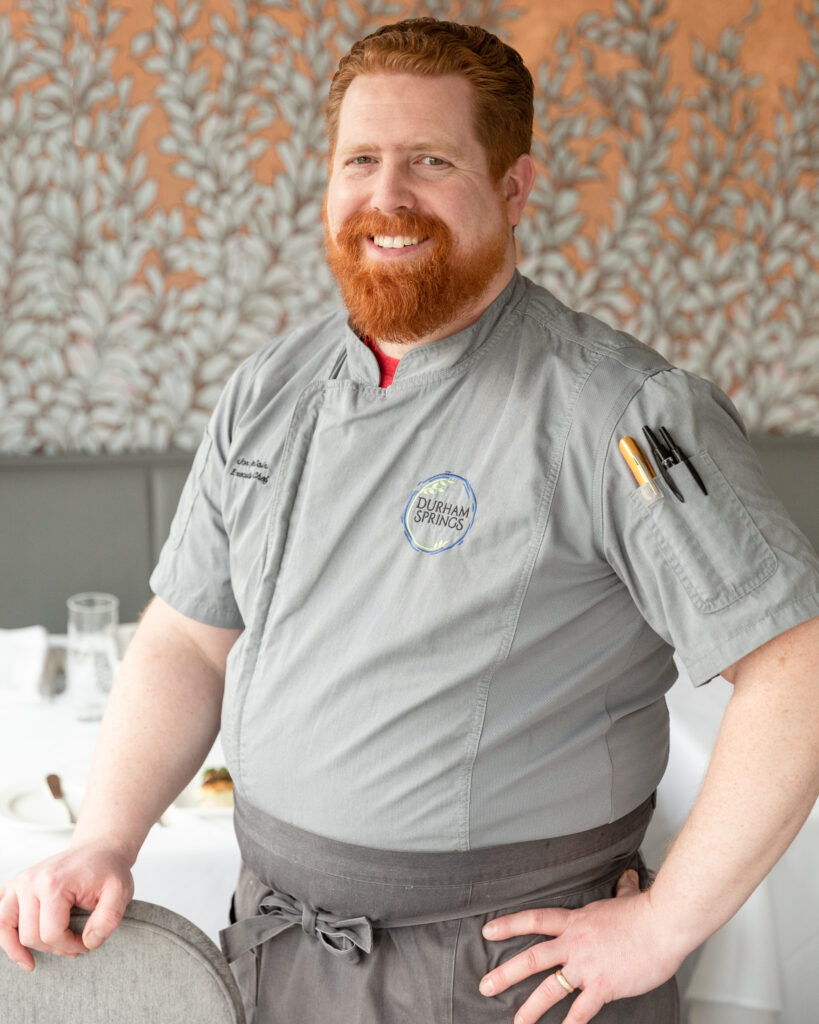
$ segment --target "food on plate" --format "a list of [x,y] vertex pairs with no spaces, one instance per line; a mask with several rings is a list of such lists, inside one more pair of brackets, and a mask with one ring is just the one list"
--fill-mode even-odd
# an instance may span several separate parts
[[233,808],[233,782],[227,767],[205,769],[199,791],[197,803],[199,807],[226,808]]

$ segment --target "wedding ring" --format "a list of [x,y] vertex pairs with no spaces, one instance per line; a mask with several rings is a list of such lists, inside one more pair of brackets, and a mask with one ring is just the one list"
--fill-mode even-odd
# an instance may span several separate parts
[[560,969],[554,974],[559,983],[567,993],[571,993],[575,991],[575,987],[570,983]]

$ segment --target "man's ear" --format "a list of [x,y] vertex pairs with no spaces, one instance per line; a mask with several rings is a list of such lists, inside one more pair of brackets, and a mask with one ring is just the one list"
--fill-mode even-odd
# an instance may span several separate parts
[[536,172],[532,159],[527,153],[519,157],[515,162],[505,173],[501,181],[501,191],[507,205],[507,215],[508,223],[513,227],[519,223],[525,206],[534,183]]

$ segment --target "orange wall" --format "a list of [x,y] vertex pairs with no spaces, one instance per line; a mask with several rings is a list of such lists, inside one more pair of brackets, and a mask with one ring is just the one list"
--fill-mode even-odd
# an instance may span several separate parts
[[[319,109],[335,60],[351,40],[392,17],[387,3],[305,2],[268,10],[222,0],[141,4],[112,0],[100,25],[82,0],[37,4],[0,0],[0,50],[10,68],[0,98],[0,444],[2,452],[109,451],[194,446],[225,378],[241,359],[289,324],[337,302],[321,253],[320,206],[324,183],[324,147]],[[518,235],[522,270],[574,305],[630,331],[678,363],[716,381],[732,395],[752,431],[819,433],[819,319],[817,155],[812,148],[819,124],[819,103],[811,93],[819,42],[819,0],[720,0],[511,0],[496,10],[487,1],[455,0],[403,10],[481,20],[519,48],[538,83],[537,147],[542,182]]]

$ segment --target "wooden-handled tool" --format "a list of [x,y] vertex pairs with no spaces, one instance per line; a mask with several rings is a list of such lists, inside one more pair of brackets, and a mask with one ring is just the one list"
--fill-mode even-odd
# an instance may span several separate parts
[[45,778],[54,799],[62,802],[66,809],[71,823],[76,824],[77,819],[63,791],[60,777],[56,774],[50,774]]

